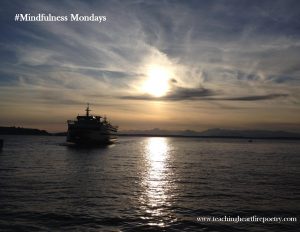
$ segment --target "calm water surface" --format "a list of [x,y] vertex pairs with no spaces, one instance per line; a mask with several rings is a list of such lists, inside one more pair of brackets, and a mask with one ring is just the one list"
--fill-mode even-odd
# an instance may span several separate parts
[[249,217],[253,216],[282,217],[299,217],[300,195],[300,144],[296,141],[256,141],[249,143],[245,140],[216,140],[185,138],[165,138],[151,137],[147,138],[129,137],[121,137],[116,144],[100,148],[79,148],[64,146],[65,137],[13,136],[2,136],[6,142],[0,156],[0,231],[296,231],[299,223],[216,223],[197,222],[197,217],[206,216],[232,216]]

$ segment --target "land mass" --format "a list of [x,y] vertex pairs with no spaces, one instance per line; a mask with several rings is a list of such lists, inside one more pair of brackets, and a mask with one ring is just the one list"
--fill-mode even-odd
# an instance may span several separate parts
[[[201,132],[190,130],[175,131],[167,130],[162,130],[158,128],[155,128],[151,130],[133,130],[121,131],[117,134],[120,136],[154,136],[177,137],[191,137],[214,138],[236,138],[259,139],[300,139],[300,133],[281,131],[257,130],[233,130],[216,128],[214,129],[209,129]],[[14,127],[6,127],[0,126],[0,134],[3,135],[43,135],[66,136],[66,132],[50,133],[45,130],[34,129],[30,128]]]
[[257,130],[233,130],[216,128],[214,129],[210,129],[200,132],[191,130],[175,131],[162,130],[157,128],[150,130],[133,130],[123,131],[119,132],[119,135],[128,136],[155,136],[188,137],[202,137],[207,138],[211,137],[216,138],[247,138],[252,139],[256,138],[267,139],[274,139],[272,138],[281,139],[300,139],[300,133],[281,131]]
[[14,127],[6,127],[0,126],[0,134],[3,135],[52,135],[45,130],[34,129],[30,128]]

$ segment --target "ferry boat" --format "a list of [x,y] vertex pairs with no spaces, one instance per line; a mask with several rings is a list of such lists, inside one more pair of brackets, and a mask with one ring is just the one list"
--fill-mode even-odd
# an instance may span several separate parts
[[89,115],[91,110],[88,103],[85,110],[87,115],[78,115],[76,120],[68,120],[67,123],[68,123],[67,142],[78,144],[95,144],[93,145],[102,144],[107,144],[113,142],[116,138],[118,127],[111,125],[108,121],[106,117]]

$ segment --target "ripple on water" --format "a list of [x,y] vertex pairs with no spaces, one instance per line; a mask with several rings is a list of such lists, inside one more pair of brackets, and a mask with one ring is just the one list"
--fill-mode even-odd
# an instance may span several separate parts
[[0,231],[39,231],[43,230],[84,231],[197,231],[294,231],[297,225],[290,223],[283,224],[211,223],[197,222],[196,218],[200,216],[271,216],[281,216],[294,217],[299,215],[300,190],[299,186],[300,163],[299,156],[300,146],[297,142],[259,141],[250,144],[242,140],[216,140],[173,138],[156,138],[121,137],[114,146],[91,148],[72,148],[59,145],[65,142],[63,137],[15,136],[5,136],[5,148],[0,154]]

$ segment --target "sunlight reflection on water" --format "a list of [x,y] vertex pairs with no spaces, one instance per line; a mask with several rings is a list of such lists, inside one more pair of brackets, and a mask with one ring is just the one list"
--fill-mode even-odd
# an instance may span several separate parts
[[145,157],[146,169],[144,173],[142,184],[144,189],[144,193],[142,195],[140,200],[147,215],[144,219],[151,219],[156,218],[155,222],[152,221],[147,224],[154,225],[164,227],[166,219],[170,222],[170,214],[165,215],[164,210],[165,212],[166,207],[171,205],[171,199],[172,195],[168,194],[172,188],[172,181],[171,177],[172,175],[171,170],[168,169],[168,164],[170,160],[170,154],[171,148],[169,143],[168,138],[158,138],[148,138],[145,143],[145,152],[144,150]]
[[121,137],[116,145],[103,148],[77,148],[62,146],[66,138],[58,136],[3,136],[5,144],[0,156],[0,231],[54,231],[58,228],[62,231],[222,231],[298,231],[298,223],[263,224],[259,223],[238,223],[214,224],[197,222],[196,218],[202,216],[220,216],[238,214],[245,217],[259,215],[294,217],[299,216],[298,198],[300,191],[300,141],[285,141],[257,140],[250,144],[247,140],[227,139],[169,138]]

